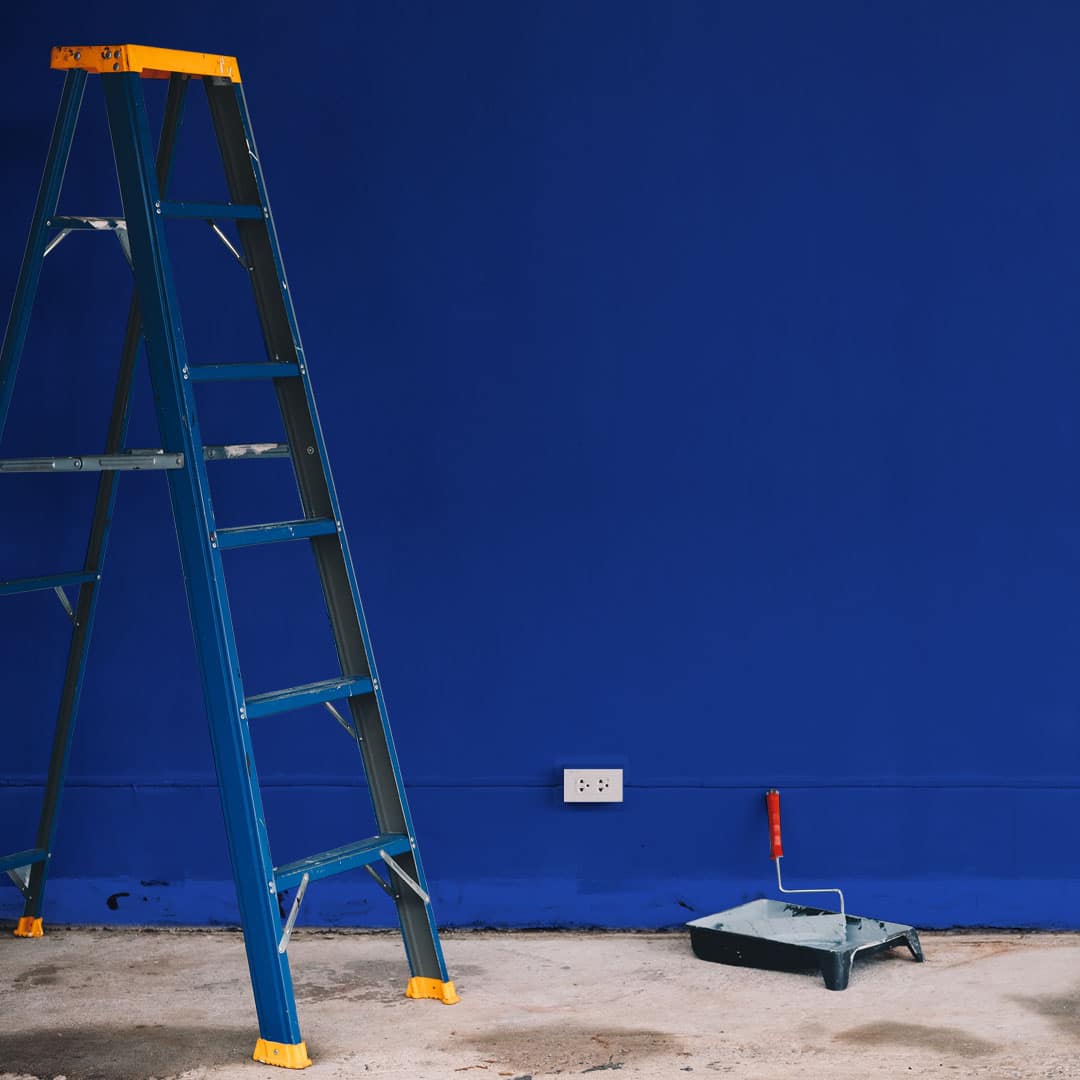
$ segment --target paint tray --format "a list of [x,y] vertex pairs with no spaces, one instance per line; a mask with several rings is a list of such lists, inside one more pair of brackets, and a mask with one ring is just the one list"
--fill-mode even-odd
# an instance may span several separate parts
[[854,958],[905,945],[916,961],[922,962],[923,955],[917,931],[913,927],[849,914],[845,916],[845,932],[842,940],[828,929],[830,920],[837,918],[836,912],[770,899],[760,899],[688,923],[694,954],[700,959],[732,965],[783,971],[819,970],[828,989],[839,991],[847,988]]

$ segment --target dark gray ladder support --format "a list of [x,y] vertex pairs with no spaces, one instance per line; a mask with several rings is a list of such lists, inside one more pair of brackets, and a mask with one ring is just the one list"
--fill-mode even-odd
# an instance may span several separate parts
[[[221,80],[204,80],[232,203],[267,207],[265,221],[237,220],[237,227],[246,257],[268,358],[297,365],[301,376],[273,380],[306,518],[342,520],[281,255],[242,86]],[[428,892],[390,729],[385,701],[377,674],[345,532],[340,528],[338,534],[320,537],[311,541],[343,673],[371,677],[375,694],[351,697],[349,706],[359,734],[363,762],[380,834],[406,834],[412,848],[398,860],[424,893]],[[396,888],[396,905],[413,978],[411,989],[415,994],[441,997],[448,978],[431,907],[413,888]]]
[[[54,845],[59,811],[98,598],[100,581],[115,507],[117,474],[112,471],[101,471],[83,570],[94,577],[80,586],[68,654],[37,838],[37,848],[47,853],[47,858],[32,865],[25,893],[24,912],[17,935],[34,937],[42,932],[42,913],[49,862]],[[116,388],[105,443],[104,455],[118,454],[123,447],[129,420],[130,391],[142,333],[138,302],[134,296],[129,307]],[[179,76],[171,77],[157,157],[156,174],[163,191],[167,186],[177,130],[180,124],[188,78]]]
[[[85,87],[86,72],[72,71],[66,77],[50,143],[45,168],[21,265],[11,314],[0,351],[0,437],[4,429],[44,259],[48,236],[47,220],[56,210]],[[40,846],[22,854],[17,862],[7,859],[3,868],[13,875],[24,896],[28,896],[32,879],[42,880],[50,852]],[[84,575],[66,574],[43,579],[0,583],[0,592],[5,593],[42,588],[56,588],[63,579],[85,581]],[[66,756],[62,749],[69,736],[57,731],[50,766],[50,782],[56,774],[61,783]],[[18,937],[40,937],[42,932],[40,915],[24,914],[14,931]],[[50,814],[48,793],[42,818]]]
[[48,152],[47,161],[21,266],[10,318],[0,350],[0,437],[3,432],[40,276],[48,235],[47,220],[55,214],[85,88],[86,72],[72,70],[66,77]]

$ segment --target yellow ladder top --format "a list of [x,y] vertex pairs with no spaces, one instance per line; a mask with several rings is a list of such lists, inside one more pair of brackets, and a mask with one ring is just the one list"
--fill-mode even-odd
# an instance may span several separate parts
[[145,78],[166,78],[175,73],[199,77],[224,77],[237,84],[241,81],[236,57],[128,44],[124,45],[72,46],[59,46],[52,49],[50,68],[61,70],[81,69],[98,74],[111,74],[117,72],[136,72]]

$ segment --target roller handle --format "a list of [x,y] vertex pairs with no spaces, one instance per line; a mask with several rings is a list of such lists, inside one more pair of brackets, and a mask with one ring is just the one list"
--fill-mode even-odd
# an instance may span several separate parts
[[769,826],[770,844],[770,858],[777,859],[783,856],[781,836],[780,809],[780,794],[775,788],[766,792],[766,802]]

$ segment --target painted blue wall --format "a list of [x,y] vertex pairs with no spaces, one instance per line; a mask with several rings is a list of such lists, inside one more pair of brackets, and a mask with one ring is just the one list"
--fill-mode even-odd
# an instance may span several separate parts
[[[439,917],[445,923],[667,925],[762,894],[770,882],[762,791],[783,789],[788,877],[845,884],[851,909],[918,923],[1080,926],[1077,758],[1080,703],[1080,498],[1077,480],[1080,319],[1080,9],[1070,4],[905,3],[188,4],[173,14],[135,3],[58,4],[12,17],[5,33],[0,295],[10,297],[61,80],[45,66],[50,44],[109,38],[239,55]],[[165,485],[159,476],[124,477],[46,916],[52,921],[206,923],[236,918]],[[77,236],[50,258],[3,454],[88,451],[100,444],[130,282],[109,238]],[[0,612],[3,848],[31,844],[66,638],[64,613],[46,593],[5,600]],[[278,862],[372,832],[356,765],[337,726],[317,712],[261,721],[255,740]],[[247,688],[260,691],[331,674],[329,638],[306,551],[235,553],[230,576]],[[6,477],[0,578],[79,564],[93,487],[87,478]],[[258,355],[253,316],[231,257],[198,225],[174,233],[189,344],[196,359]],[[99,88],[91,85],[63,209],[88,213],[118,210]],[[292,515],[293,495],[278,466],[241,464],[214,473],[218,515],[231,525]],[[201,398],[209,441],[271,440],[279,434],[270,404],[251,390]],[[304,918],[332,924],[387,924],[393,912],[363,875],[314,886]],[[622,807],[563,807],[559,772],[564,765],[622,765],[628,786]],[[190,197],[219,197],[201,106],[189,114],[175,190]],[[131,445],[158,445],[143,375]],[[17,892],[3,888],[0,915],[15,916]]]

